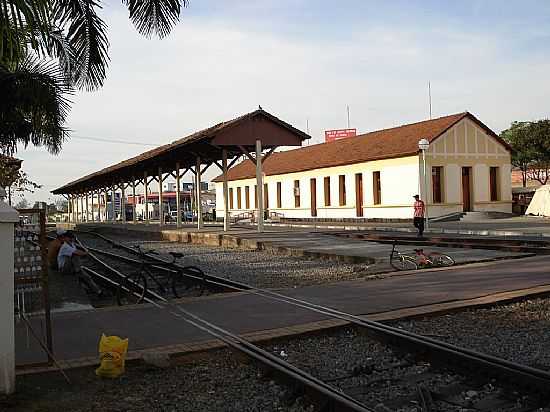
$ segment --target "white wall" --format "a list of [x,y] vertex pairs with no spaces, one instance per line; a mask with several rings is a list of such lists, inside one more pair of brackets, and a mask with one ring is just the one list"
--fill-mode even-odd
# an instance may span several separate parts
[[[363,206],[365,218],[410,218],[412,213],[412,196],[418,192],[418,156],[404,158],[383,160],[275,176],[266,176],[263,182],[268,184],[269,210],[281,213],[286,217],[293,218],[311,218],[311,200],[310,179],[316,178],[317,218],[356,218],[355,173],[363,173]],[[245,211],[245,186],[250,186],[250,209],[254,210],[254,186],[256,182],[255,178],[229,182],[228,186],[233,189],[233,209],[229,213],[236,215]],[[380,171],[381,177],[381,191],[382,205],[373,205],[372,171]],[[216,182],[216,195],[217,215],[221,216],[224,212],[223,193],[223,186],[222,182]],[[339,205],[339,175],[345,175],[346,195],[346,205]],[[324,176],[330,176],[330,184],[331,202],[330,206],[325,206],[324,191]],[[294,180],[300,180],[300,204],[298,208],[294,207]],[[243,198],[241,209],[237,209],[237,187],[241,187],[241,191]],[[281,182],[281,207],[277,208],[277,182]]]

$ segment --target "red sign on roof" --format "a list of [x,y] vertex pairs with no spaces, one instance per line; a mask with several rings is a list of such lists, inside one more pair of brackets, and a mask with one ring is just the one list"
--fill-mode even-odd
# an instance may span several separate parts
[[331,142],[342,139],[350,137],[355,137],[356,135],[356,129],[354,128],[352,129],[345,129],[329,130],[325,131],[325,142]]

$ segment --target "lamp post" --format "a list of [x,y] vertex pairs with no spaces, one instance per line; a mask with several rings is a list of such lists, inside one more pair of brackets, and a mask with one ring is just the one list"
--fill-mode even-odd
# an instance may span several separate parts
[[429,227],[428,210],[428,193],[427,182],[426,159],[426,151],[428,150],[430,143],[427,139],[423,138],[418,143],[418,148],[422,151],[423,157],[423,171],[424,189],[424,193],[420,193],[425,204],[425,214],[426,218],[425,225],[426,231]]

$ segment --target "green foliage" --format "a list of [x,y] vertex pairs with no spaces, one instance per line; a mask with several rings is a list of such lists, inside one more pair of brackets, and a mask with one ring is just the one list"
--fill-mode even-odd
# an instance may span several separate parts
[[68,132],[64,125],[69,109],[69,101],[67,96],[72,92],[66,83],[63,74],[57,65],[51,62],[47,63],[37,57],[27,56],[24,60],[17,64],[12,71],[0,65],[0,93],[3,97],[0,101],[0,153],[9,154],[15,153],[18,144],[26,145],[44,146],[50,152],[55,154],[59,152],[63,142],[67,139]]
[[545,119],[532,122],[513,122],[510,128],[503,131],[500,136],[511,145],[514,150],[512,157],[512,164],[521,169],[523,176],[523,187],[528,179],[536,180],[542,184],[548,183],[550,170],[550,120]]
[[[11,154],[17,150],[18,144],[44,146],[52,153],[57,154],[68,135],[64,125],[70,106],[68,98],[75,89],[95,90],[103,85],[109,61],[107,26],[98,14],[102,6],[100,0],[0,0],[0,110],[0,152]],[[153,34],[161,38],[167,36],[179,19],[181,8],[187,5],[187,0],[121,0],[129,9],[130,18],[140,34],[150,38]]]
[[15,197],[23,198],[24,193],[27,192],[34,193],[35,190],[40,188],[41,186],[30,180],[25,172],[20,169],[20,161],[9,157],[0,155],[0,187],[8,188],[9,203],[12,204],[12,198]]

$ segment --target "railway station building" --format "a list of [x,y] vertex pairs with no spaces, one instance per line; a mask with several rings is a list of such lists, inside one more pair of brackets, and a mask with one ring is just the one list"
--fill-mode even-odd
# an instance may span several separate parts
[[[427,201],[429,217],[437,217],[461,212],[478,211],[512,213],[511,176],[511,147],[494,132],[468,111],[435,119],[372,132],[345,139],[274,153],[263,162],[263,208],[273,218],[341,220],[339,219],[411,219],[413,195],[418,193]],[[255,164],[248,159],[228,170],[227,177],[229,190],[228,199],[229,213],[234,219],[252,217],[258,208]],[[223,197],[222,176],[215,178],[217,211],[220,216],[225,213]],[[420,139],[426,139],[430,146],[423,152],[419,147]]]

